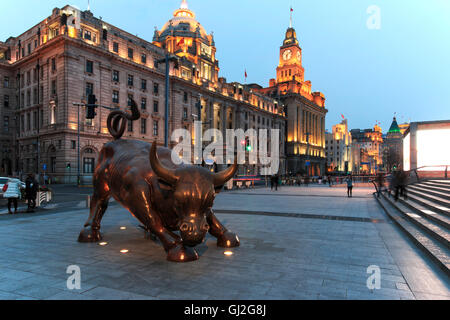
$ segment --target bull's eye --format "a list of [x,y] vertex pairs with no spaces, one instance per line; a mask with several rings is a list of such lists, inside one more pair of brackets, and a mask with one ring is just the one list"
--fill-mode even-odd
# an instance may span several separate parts
[[186,223],[182,223],[180,227],[180,231],[184,231],[183,232],[187,231],[189,227],[187,223],[185,222]]

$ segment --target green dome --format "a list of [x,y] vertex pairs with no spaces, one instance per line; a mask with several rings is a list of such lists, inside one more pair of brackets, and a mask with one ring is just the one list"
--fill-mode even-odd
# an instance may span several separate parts
[[395,118],[394,116],[393,121],[388,132],[389,133],[401,133],[401,131],[396,120],[396,116]]

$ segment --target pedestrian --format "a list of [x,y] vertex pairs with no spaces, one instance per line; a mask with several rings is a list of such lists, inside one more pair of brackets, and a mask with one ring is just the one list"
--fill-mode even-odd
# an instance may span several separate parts
[[352,197],[353,182],[351,174],[346,180],[347,184],[347,193],[348,197]]
[[34,212],[34,210],[36,206],[36,199],[38,188],[39,187],[37,182],[34,177],[33,174],[29,173],[27,178],[25,182],[26,185],[25,190],[26,199],[28,204],[27,212]]
[[7,199],[8,199],[8,212],[9,214],[13,214],[11,210],[11,206],[13,203],[14,207],[14,213],[15,215],[17,213],[18,199],[22,198],[21,197],[21,194],[19,180],[15,179],[11,179],[4,185],[3,190],[4,194],[3,197]]
[[274,179],[275,191],[279,190],[278,189],[278,188],[280,181],[281,178],[277,175],[279,174],[275,174],[274,177]]
[[332,182],[331,177],[329,174],[327,178],[328,178],[329,187],[332,187]]
[[309,181],[310,183],[309,176],[306,176],[304,180],[304,182],[307,188],[309,185]]
[[270,182],[271,190],[272,191],[274,187],[274,176],[273,174],[270,178]]
[[376,180],[375,182],[377,186],[377,197],[379,198],[381,194],[382,188],[384,186],[385,180],[384,175],[381,173],[379,173],[376,178]]
[[408,182],[408,177],[407,172],[404,171],[400,169],[401,170],[397,171],[396,178],[395,200],[396,201],[398,201],[399,196],[402,196],[406,201],[407,199],[406,186]]

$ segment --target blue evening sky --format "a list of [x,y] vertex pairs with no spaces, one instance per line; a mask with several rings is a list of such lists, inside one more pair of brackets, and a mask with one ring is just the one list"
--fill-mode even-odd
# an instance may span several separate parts
[[[341,120],[341,114],[348,118],[350,128],[370,128],[379,120],[384,132],[388,129],[395,111],[399,122],[450,119],[450,0],[341,0],[239,0],[188,0],[189,7],[197,14],[197,19],[208,32],[214,31],[217,53],[221,68],[220,75],[226,77],[228,82],[235,81],[244,82],[244,69],[248,74],[247,82],[267,86],[269,79],[275,77],[275,69],[278,63],[279,48],[289,23],[289,7],[294,7],[294,25],[303,51],[303,65],[305,69],[305,78],[312,81],[312,90],[325,93],[328,112],[326,123],[328,129]],[[129,32],[151,41],[155,25],[159,30],[180,4],[182,0],[91,0],[91,11],[98,17]],[[51,14],[52,8],[72,4],[82,9],[87,9],[87,0],[35,0],[3,1],[0,7],[0,40],[4,41],[10,36],[17,36]],[[381,29],[369,30],[366,23],[369,16],[366,9],[371,5],[377,5],[381,11]]]

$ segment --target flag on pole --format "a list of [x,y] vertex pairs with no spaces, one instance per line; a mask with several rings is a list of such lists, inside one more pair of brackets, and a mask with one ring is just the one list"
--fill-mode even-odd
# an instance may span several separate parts
[[245,78],[247,78],[247,73],[245,69]]
[[290,10],[292,13],[294,11],[292,7],[291,6]]
[[341,116],[345,121],[345,118],[343,114],[341,114]]

